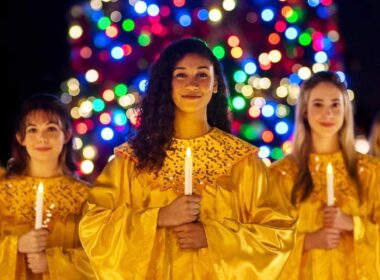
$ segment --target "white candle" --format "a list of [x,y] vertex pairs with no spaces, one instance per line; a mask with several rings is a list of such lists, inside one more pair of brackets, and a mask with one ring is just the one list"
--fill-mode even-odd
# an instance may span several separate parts
[[327,206],[333,206],[334,204],[334,176],[333,169],[331,163],[328,163],[327,168],[326,178],[327,196]]
[[192,156],[191,151],[189,146],[186,151],[185,162],[185,187],[184,191],[185,195],[192,195]]
[[44,197],[44,187],[42,183],[43,182],[40,182],[36,194],[36,206],[35,211],[36,209],[35,224],[35,229],[37,230],[42,228],[43,211]]

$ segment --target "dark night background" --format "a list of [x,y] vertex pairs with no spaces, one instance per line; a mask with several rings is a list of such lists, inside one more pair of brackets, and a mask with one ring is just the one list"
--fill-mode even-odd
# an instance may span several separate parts
[[[3,61],[7,63],[7,74],[1,76],[1,84],[3,89],[1,95],[0,126],[1,132],[0,155],[0,165],[4,166],[10,155],[10,147],[13,125],[12,121],[18,110],[19,105],[25,97],[37,92],[59,92],[60,83],[70,76],[70,70],[69,45],[67,39],[67,29],[68,23],[67,12],[72,5],[81,2],[72,0],[56,1],[47,0],[31,1],[17,1],[7,0],[7,15],[1,18],[2,33],[1,46]],[[373,117],[380,109],[380,22],[378,14],[380,10],[380,0],[341,0],[336,2],[338,7],[340,34],[345,46],[345,72],[348,76],[349,87],[355,91],[355,116],[357,132],[368,133]]]

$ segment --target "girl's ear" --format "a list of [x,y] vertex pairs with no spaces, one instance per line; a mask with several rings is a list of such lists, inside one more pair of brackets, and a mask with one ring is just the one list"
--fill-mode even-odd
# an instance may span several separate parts
[[71,127],[69,130],[68,128],[68,130],[65,134],[65,144],[70,140],[73,134],[72,129]]
[[18,143],[22,146],[26,146],[23,144],[22,138],[19,132],[17,132],[16,135],[16,139]]

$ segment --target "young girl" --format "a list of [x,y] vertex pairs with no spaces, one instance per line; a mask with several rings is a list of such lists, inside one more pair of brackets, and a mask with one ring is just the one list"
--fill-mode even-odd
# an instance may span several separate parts
[[[72,158],[72,133],[69,115],[66,109],[59,99],[52,95],[43,94],[34,96],[25,102],[21,110],[17,124],[11,160],[6,175],[0,182],[0,279],[90,279],[92,274],[89,264],[80,244],[77,229],[82,207],[89,193],[88,185],[73,178],[72,174],[75,169],[75,165]],[[35,216],[36,187],[41,183],[43,184],[44,198],[43,224],[42,229],[35,229]]]
[[[115,152],[116,156],[104,169],[89,197],[89,210],[82,219],[80,225],[80,238],[99,279],[276,279],[293,245],[293,226],[295,222],[286,205],[282,203],[277,192],[270,192],[267,186],[267,170],[257,155],[257,148],[227,133],[229,128],[227,116],[226,88],[219,62],[205,43],[197,39],[183,39],[168,46],[162,53],[152,68],[146,97],[142,106],[141,124],[136,137],[129,142],[117,148]],[[185,156],[188,160],[187,170],[191,169],[192,195],[184,195],[184,180]]]
[[[295,247],[281,275],[281,279],[380,279],[380,241],[379,237],[380,211],[380,161],[376,158],[356,153],[354,149],[353,121],[352,110],[346,87],[334,72],[318,72],[305,82],[302,88],[296,111],[296,127],[292,154],[272,165],[270,174],[271,179],[298,209],[299,221]],[[328,165],[332,166],[333,186],[333,205],[327,205],[327,174]]]

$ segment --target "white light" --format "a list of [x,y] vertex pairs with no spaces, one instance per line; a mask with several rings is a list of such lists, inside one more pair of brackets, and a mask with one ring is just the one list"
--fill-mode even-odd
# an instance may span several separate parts
[[355,140],[355,150],[360,153],[363,154],[367,154],[369,152],[370,146],[368,141],[365,136],[361,135],[359,135]]
[[220,10],[216,8],[214,8],[209,11],[209,19],[213,22],[219,22],[222,18],[222,14]]
[[86,80],[90,83],[96,82],[98,80],[99,76],[98,71],[94,69],[91,69],[87,71],[85,75]]
[[147,4],[143,1],[138,1],[134,6],[135,11],[139,14],[142,14],[146,12],[147,8]]
[[112,129],[108,127],[106,127],[101,130],[101,135],[103,139],[109,141],[107,140],[111,140],[114,136],[114,133]]
[[85,160],[83,161],[82,162],[80,166],[81,170],[84,174],[89,174],[93,172],[94,168],[94,163],[90,160]]
[[74,25],[69,28],[69,36],[74,39],[78,39],[82,36],[83,32],[83,30],[81,26],[77,25]]
[[259,151],[258,156],[261,158],[265,158],[269,157],[270,153],[270,151],[269,147],[265,146],[261,146]]

